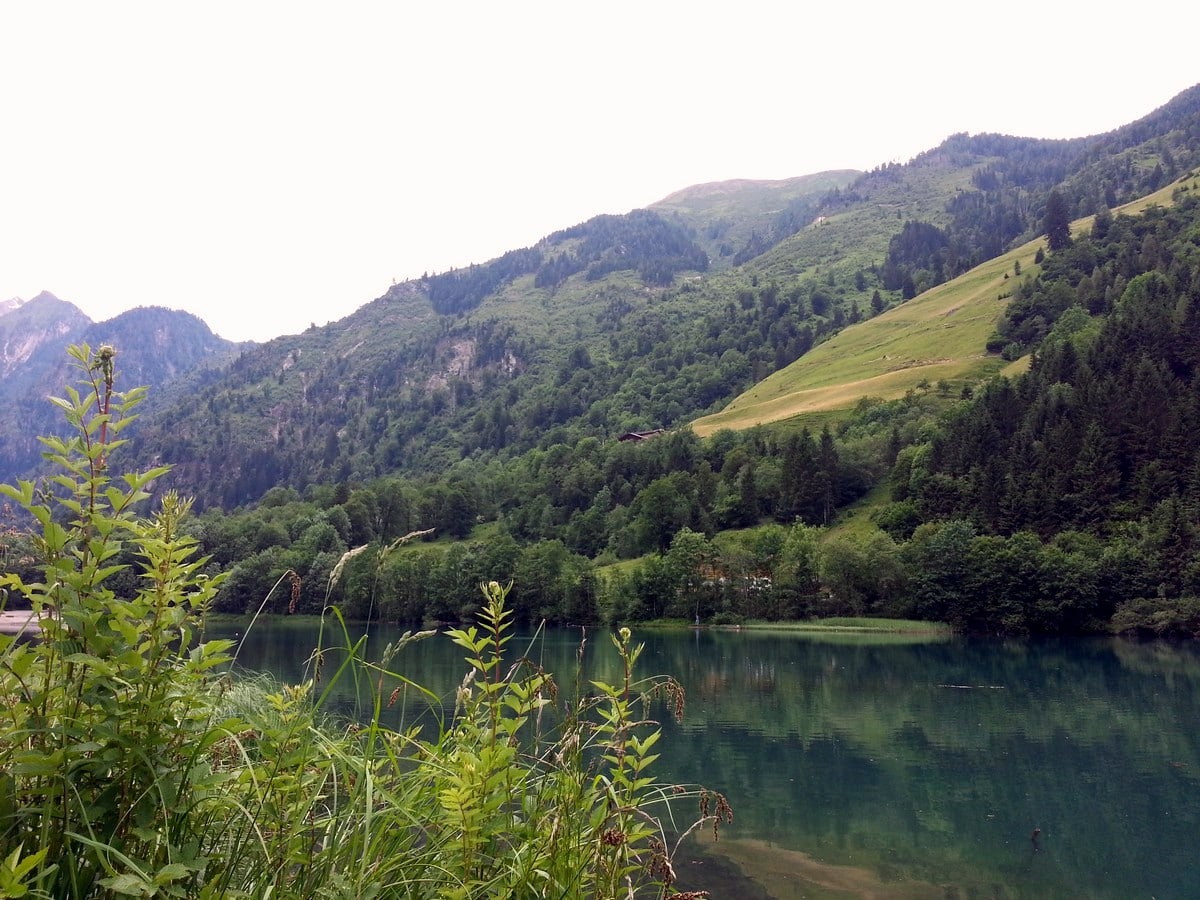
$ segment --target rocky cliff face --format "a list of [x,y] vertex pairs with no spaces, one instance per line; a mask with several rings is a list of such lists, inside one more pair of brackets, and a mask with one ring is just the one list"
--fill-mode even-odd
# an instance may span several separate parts
[[[90,324],[90,319],[71,303],[61,300],[49,292],[43,292],[28,301],[15,298],[0,305],[0,377],[6,382],[0,396],[9,395],[14,387],[22,387],[36,379],[38,373],[28,371],[43,348],[65,346],[70,343],[70,336],[80,332]],[[20,385],[11,384],[12,379],[19,381]]]

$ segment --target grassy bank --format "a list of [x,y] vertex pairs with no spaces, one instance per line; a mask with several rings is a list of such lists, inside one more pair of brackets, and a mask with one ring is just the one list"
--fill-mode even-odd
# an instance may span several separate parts
[[793,622],[749,622],[740,627],[753,630],[798,631],[807,632],[836,632],[902,634],[939,634],[948,635],[952,633],[950,627],[942,623],[912,620],[858,617],[833,617],[817,620]]
[[790,621],[749,620],[738,624],[713,624],[703,623],[699,626],[682,619],[659,619],[638,623],[640,629],[663,630],[678,630],[695,628],[731,631],[779,632],[813,634],[865,634],[931,636],[949,636],[953,633],[951,628],[943,623],[898,619],[858,617],[831,617],[821,619]]

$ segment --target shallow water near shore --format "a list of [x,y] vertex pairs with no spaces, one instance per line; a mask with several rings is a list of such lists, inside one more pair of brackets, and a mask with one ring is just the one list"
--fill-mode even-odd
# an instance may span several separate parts
[[[1041,641],[940,638],[890,643],[856,636],[689,630],[636,633],[646,645],[639,670],[676,675],[688,693],[683,723],[659,710],[664,735],[656,774],[663,781],[703,784],[726,795],[735,811],[734,824],[688,838],[676,859],[681,889],[708,889],[714,897],[755,898],[1176,898],[1200,896],[1200,868],[1194,865],[1195,836],[1200,822],[1200,654],[1195,646],[1100,639]],[[315,619],[260,619],[239,648],[238,667],[297,681],[318,638]],[[450,701],[466,669],[459,649],[441,635],[404,648],[392,667]],[[568,692],[576,685],[579,628],[515,636],[510,648],[541,663]],[[616,680],[618,664],[603,629],[588,630],[583,679]],[[390,711],[396,723],[441,712],[410,693],[407,709]],[[377,657],[404,629],[377,626],[371,633],[367,656]],[[210,625],[207,637],[240,637],[245,622]],[[359,702],[348,685],[335,704],[349,716]]]

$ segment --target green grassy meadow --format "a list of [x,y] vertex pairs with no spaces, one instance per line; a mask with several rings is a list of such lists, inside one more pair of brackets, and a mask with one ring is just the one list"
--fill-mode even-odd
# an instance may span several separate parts
[[790,418],[852,408],[861,398],[869,396],[887,400],[900,398],[923,383],[980,381],[999,373],[1008,363],[984,350],[1002,314],[1015,281],[1014,264],[1020,262],[1022,273],[1035,273],[1034,258],[1042,238],[1011,251],[874,318],[845,329],[786,368],[775,373],[733,401],[721,412],[695,420],[693,430],[703,438],[723,428],[740,429]]
[[[847,328],[787,367],[769,376],[717,413],[694,420],[691,427],[702,438],[725,428],[737,430],[801,416],[808,425],[836,411],[850,410],[863,396],[895,400],[921,385],[939,382],[975,383],[997,375],[1016,375],[1028,368],[1028,358],[1010,364],[984,350],[1007,304],[1007,299],[1019,279],[1037,274],[1036,251],[1045,245],[1044,238],[1037,238],[875,317]],[[1114,210],[1118,214],[1135,215],[1154,205],[1171,205],[1173,192],[1193,179],[1190,175],[1143,198]],[[1075,235],[1091,228],[1091,216],[1072,223]],[[1021,275],[1016,277],[1014,264],[1020,263]],[[838,227],[833,220],[823,227]]]

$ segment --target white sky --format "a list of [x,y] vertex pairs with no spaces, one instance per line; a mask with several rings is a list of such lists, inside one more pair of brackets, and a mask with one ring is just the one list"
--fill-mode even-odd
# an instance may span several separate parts
[[50,290],[100,321],[133,306],[156,304],[191,310],[226,338],[263,340],[343,317],[402,279],[488,259],[602,212],[625,213],[691,184],[733,178],[776,178],[904,160],[960,130],[1068,138],[1107,131],[1145,115],[1200,79],[1189,36],[1176,48],[1166,43],[1188,5],[1154,9],[1156,54],[1126,58],[1143,14],[1123,4],[1014,0],[976,13],[968,2],[675,2],[671,0],[333,3],[281,2],[12,2],[0,4],[0,300]]

